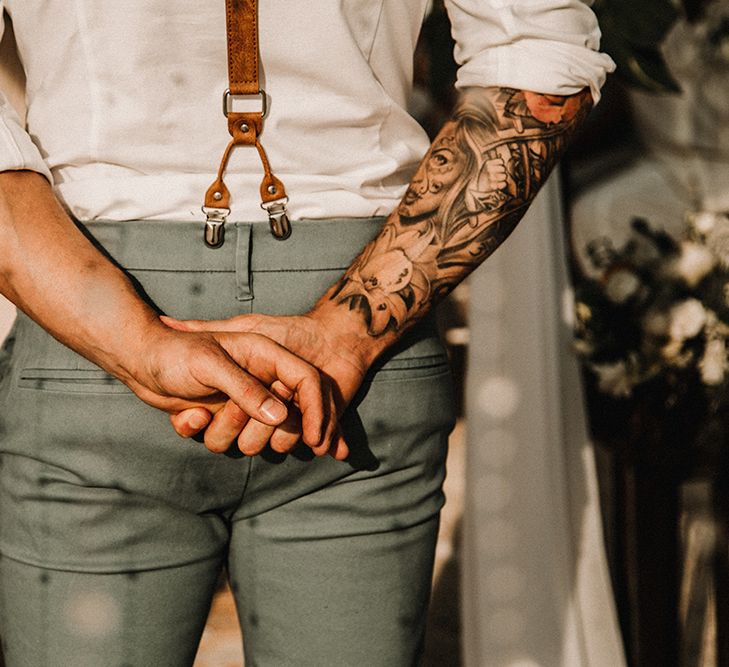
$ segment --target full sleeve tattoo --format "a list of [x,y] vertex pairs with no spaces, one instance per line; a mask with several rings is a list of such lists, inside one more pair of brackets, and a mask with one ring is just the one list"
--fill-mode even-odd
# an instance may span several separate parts
[[457,284],[498,247],[515,227],[562,153],[569,138],[590,109],[591,99],[587,90],[571,96],[547,95],[505,88],[465,90],[453,117],[438,134],[398,208],[391,214],[378,237],[367,246],[341,279],[326,295],[332,305],[359,313],[369,336],[390,338],[399,334],[454,288]]

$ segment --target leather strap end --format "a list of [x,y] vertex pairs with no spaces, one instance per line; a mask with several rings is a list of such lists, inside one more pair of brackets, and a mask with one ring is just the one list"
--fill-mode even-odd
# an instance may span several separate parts
[[204,200],[204,206],[208,208],[230,208],[230,192],[222,180],[222,178],[217,178],[208,189],[206,192]]
[[262,180],[260,190],[261,199],[264,204],[287,197],[286,191],[284,185],[276,176],[269,172],[265,174]]
[[255,112],[251,113],[228,113],[228,130],[233,139],[234,145],[255,145],[258,137],[262,131],[263,119],[261,113]]

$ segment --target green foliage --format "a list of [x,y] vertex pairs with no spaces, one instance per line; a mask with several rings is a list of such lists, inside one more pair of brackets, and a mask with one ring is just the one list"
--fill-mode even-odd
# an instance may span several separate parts
[[668,69],[659,48],[664,37],[679,16],[679,12],[671,0],[596,0],[593,8],[598,17],[602,33],[602,49],[612,57],[617,65],[617,71],[629,84],[654,93],[680,92],[680,88]]

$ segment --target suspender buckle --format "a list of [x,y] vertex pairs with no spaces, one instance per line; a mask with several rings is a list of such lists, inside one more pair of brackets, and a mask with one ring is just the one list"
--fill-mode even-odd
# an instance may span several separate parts
[[267,96],[265,90],[261,89],[257,93],[245,94],[232,94],[229,88],[223,92],[222,105],[223,115],[227,118],[229,114],[233,112],[231,102],[231,98],[250,98],[256,96],[260,96],[261,108],[261,118],[265,118],[268,110]]
[[230,212],[229,208],[213,208],[203,206],[202,210],[206,217],[204,236],[205,244],[210,248],[218,248],[223,245],[224,239],[224,224]]
[[268,213],[271,232],[276,239],[283,240],[287,239],[291,234],[292,230],[285,206],[288,202],[288,196],[281,199],[266,203],[262,203],[261,207],[265,209]]

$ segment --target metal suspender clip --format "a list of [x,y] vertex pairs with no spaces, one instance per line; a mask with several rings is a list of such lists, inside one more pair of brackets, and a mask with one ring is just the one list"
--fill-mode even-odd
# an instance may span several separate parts
[[261,207],[267,211],[269,218],[269,223],[271,232],[276,239],[281,240],[287,239],[291,234],[292,228],[286,210],[286,205],[288,202],[288,196],[272,202],[262,203]]
[[206,217],[206,221],[204,235],[205,244],[211,248],[217,248],[223,245],[224,239],[224,224],[230,212],[229,208],[215,208],[203,206],[202,210]]

